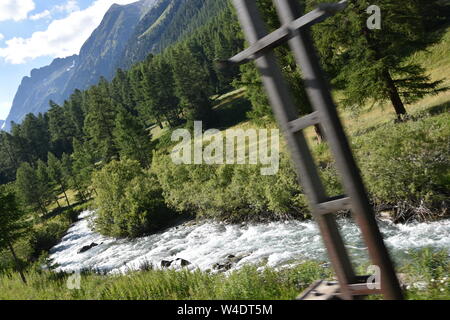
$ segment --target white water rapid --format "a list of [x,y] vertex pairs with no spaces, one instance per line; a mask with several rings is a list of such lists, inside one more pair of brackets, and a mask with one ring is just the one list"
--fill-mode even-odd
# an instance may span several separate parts
[[[166,230],[160,233],[132,240],[107,238],[91,230],[88,221],[93,212],[86,211],[80,215],[81,220],[72,226],[59,244],[52,248],[50,257],[59,271],[74,271],[86,269],[93,269],[108,273],[122,273],[139,268],[147,262],[159,267],[162,260],[174,260],[179,257],[192,263],[189,268],[198,268],[202,270],[213,269],[213,264],[222,263],[230,254],[239,258],[238,262],[232,265],[231,269],[239,268],[248,263],[278,267],[288,266],[306,260],[316,259],[327,261],[326,255],[315,221],[291,221],[256,224],[227,225],[214,222],[186,223]],[[450,219],[436,222],[395,225],[386,221],[380,221],[380,225],[385,241],[391,252],[397,263],[405,263],[414,249],[429,247],[444,249],[450,249]],[[341,219],[339,223],[348,248],[354,261],[362,261],[367,259],[367,251],[361,240],[356,225],[347,219]],[[83,247],[93,243],[99,244],[84,253],[77,253]]]

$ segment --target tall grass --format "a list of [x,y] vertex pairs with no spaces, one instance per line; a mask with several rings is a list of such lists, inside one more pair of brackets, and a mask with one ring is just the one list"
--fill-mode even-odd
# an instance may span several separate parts
[[[27,272],[28,285],[23,284],[18,273],[14,272],[5,272],[0,275],[0,300],[16,299],[53,300],[192,300],[290,300],[295,298],[314,281],[320,279],[333,279],[332,270],[319,262],[309,261],[289,269],[277,270],[270,268],[259,268],[255,266],[246,266],[229,274],[220,273],[216,274],[200,271],[176,270],[155,270],[147,267],[145,271],[131,272],[125,275],[101,275],[90,272],[82,273],[80,281],[80,289],[69,289],[67,285],[70,275],[41,270],[37,264]],[[430,248],[411,253],[414,258],[410,264],[403,267],[398,271],[406,291],[406,298],[411,299],[450,299],[450,260],[447,251],[434,251]]]
[[62,273],[54,273],[50,271],[42,271],[35,268],[27,273],[28,285],[22,283],[18,274],[14,272],[7,272],[0,275],[0,299],[35,299],[39,300],[54,299],[68,299],[137,300],[168,300],[223,299],[227,300],[244,299],[293,299],[304,289],[315,280],[323,278],[331,278],[330,270],[321,266],[316,262],[306,262],[292,269],[279,271],[269,268],[259,271],[256,266],[247,266],[228,275],[224,274],[215,274],[199,271],[151,270],[132,272],[126,275],[114,275],[108,276],[91,273],[82,273],[79,290],[68,290],[67,283],[70,275]]

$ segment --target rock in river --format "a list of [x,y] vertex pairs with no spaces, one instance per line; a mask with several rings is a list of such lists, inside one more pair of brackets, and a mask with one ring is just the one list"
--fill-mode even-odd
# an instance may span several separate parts
[[84,246],[78,251],[78,255],[79,254],[83,253],[93,248],[94,247],[98,246],[98,244],[94,242],[89,245],[85,246]]

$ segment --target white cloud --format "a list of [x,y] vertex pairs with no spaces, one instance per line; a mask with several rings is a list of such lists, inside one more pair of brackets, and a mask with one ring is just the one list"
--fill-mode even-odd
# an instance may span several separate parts
[[54,14],[57,13],[71,13],[77,11],[79,11],[79,8],[77,0],[68,0],[65,4],[53,6],[50,10],[47,9],[41,12],[34,15],[30,16],[30,19],[34,21],[36,20],[45,19],[43,18],[51,19]]
[[0,21],[4,21],[11,20],[18,21],[26,19],[28,15],[28,13],[35,9],[35,4],[33,0],[1,0],[0,5]]
[[0,33],[0,41],[4,39],[4,35]]
[[78,5],[77,0],[68,0],[65,4],[61,5],[57,5],[51,10],[69,13],[80,10]]
[[39,20],[45,18],[50,18],[51,14],[49,10],[44,10],[43,12],[35,14],[35,15],[30,16],[30,19],[34,21],[37,20]]
[[6,41],[6,47],[0,49],[0,57],[2,57],[8,62],[14,64],[20,64],[24,63],[28,60],[37,58],[42,56],[61,57],[69,56],[78,53],[81,47],[94,30],[100,23],[104,15],[111,5],[115,3],[120,4],[129,4],[137,0],[96,0],[91,6],[83,10],[77,9],[69,14],[66,18],[55,20],[50,23],[45,31],[34,32],[29,39],[15,37]]

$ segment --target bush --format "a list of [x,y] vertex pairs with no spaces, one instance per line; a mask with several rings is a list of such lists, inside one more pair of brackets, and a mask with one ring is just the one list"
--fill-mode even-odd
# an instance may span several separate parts
[[421,220],[429,219],[431,215],[438,216],[444,214],[447,206],[450,187],[450,126],[448,125],[450,118],[448,114],[397,124],[388,124],[365,135],[354,139],[355,148],[363,175],[372,199],[375,205],[390,205],[396,209],[396,219],[413,217]]
[[[446,114],[398,124],[389,123],[368,133],[352,139],[353,149],[372,201],[379,208],[394,208],[395,214],[393,218],[398,220],[412,218],[423,220],[444,215],[448,204],[448,193],[450,189],[450,138],[449,115]],[[153,169],[159,180],[167,204],[177,210],[191,212],[200,217],[215,218],[231,221],[266,218],[281,219],[288,217],[310,217],[306,199],[296,181],[296,175],[285,152],[281,154],[280,170],[276,176],[261,176],[259,166],[251,165],[174,165],[168,155],[160,153],[154,156]],[[344,192],[338,176],[327,143],[313,145],[312,149],[325,188],[329,196],[337,196]]]
[[170,215],[168,210],[164,202],[161,188],[155,176],[141,168],[138,161],[125,159],[120,161],[113,161],[107,165],[100,171],[95,173],[93,177],[93,186],[97,193],[94,203],[97,213],[94,223],[96,230],[105,235],[116,237],[136,237],[159,229],[165,225]]
[[28,241],[31,252],[29,254],[28,260],[35,261],[43,252],[47,252],[60,241],[69,227],[71,222],[69,218],[64,216],[56,218],[52,221],[46,222],[42,225],[36,226],[32,232]]
[[299,186],[296,182],[296,176],[289,163],[288,157],[282,157],[278,174],[271,176],[261,176],[260,171],[260,166],[254,165],[177,165],[172,162],[169,156],[162,154],[154,155],[153,171],[157,174],[167,204],[178,211],[195,213],[198,217],[213,218],[231,221],[273,219],[279,219],[291,217],[301,218],[308,214],[305,199]]

